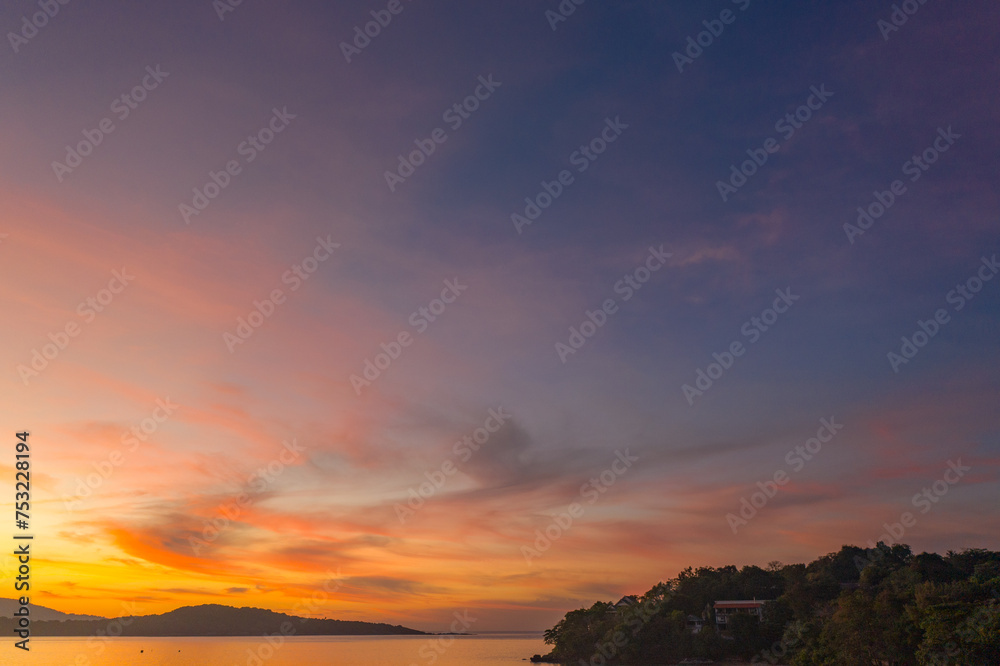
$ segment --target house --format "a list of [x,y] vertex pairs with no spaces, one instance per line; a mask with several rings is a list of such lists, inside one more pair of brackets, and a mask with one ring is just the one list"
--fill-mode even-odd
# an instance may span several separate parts
[[607,609],[607,613],[610,614],[621,613],[626,611],[631,607],[639,604],[639,600],[637,596],[633,595],[625,595],[616,603],[609,602],[610,607]]
[[702,630],[705,621],[701,618],[693,615],[687,615],[686,620],[686,626],[689,632],[693,634],[697,634]]
[[764,607],[769,602],[769,600],[727,600],[714,602],[714,610],[716,618],[716,624],[720,630],[725,630],[730,628],[731,624],[731,618],[736,615],[750,615],[756,617],[759,621],[763,619]]
[[615,610],[624,610],[639,603],[638,597],[634,595],[626,595],[621,598],[614,606]]

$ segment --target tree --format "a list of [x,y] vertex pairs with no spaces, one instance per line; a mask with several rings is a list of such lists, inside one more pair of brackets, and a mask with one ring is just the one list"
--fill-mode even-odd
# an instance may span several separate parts
[[[808,564],[781,565],[773,561],[765,570],[757,566],[684,568],[674,580],[657,583],[643,597],[643,602],[625,612],[610,612],[611,604],[603,603],[570,612],[544,636],[553,649],[548,659],[577,664],[599,655],[606,666],[670,662],[690,657],[716,660],[728,656],[753,657],[779,643],[786,661],[797,666],[998,666],[1000,655],[1000,553],[979,549],[950,552],[944,557],[931,553],[913,554],[908,545],[879,543],[872,549],[845,546]],[[775,600],[766,605],[762,622],[749,615],[733,617],[731,640],[723,639],[711,621],[697,634],[691,634],[686,625],[686,615],[699,615],[716,600],[750,598]]]

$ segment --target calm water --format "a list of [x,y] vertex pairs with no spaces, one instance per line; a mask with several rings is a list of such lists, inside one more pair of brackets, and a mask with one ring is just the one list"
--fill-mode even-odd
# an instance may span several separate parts
[[120,638],[103,641],[85,638],[32,638],[30,654],[14,648],[12,643],[0,647],[0,664],[43,666],[191,666],[195,665],[228,666],[392,666],[498,666],[518,664],[525,666],[531,662],[522,661],[534,654],[548,652],[540,634],[518,633],[460,637],[435,636],[375,637],[291,637],[273,648],[259,638]]

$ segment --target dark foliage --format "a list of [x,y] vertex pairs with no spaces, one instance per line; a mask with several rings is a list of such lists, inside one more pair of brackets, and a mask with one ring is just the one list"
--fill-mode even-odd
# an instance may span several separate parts
[[[572,664],[634,664],[671,663],[687,658],[717,659],[727,657],[762,663],[802,666],[950,666],[998,666],[1000,655],[1000,553],[979,549],[914,555],[908,546],[879,543],[874,549],[846,546],[809,564],[755,566],[685,569],[672,581],[658,583],[631,608],[615,610],[612,604],[599,602],[589,608],[571,612],[544,636],[553,649],[545,661]],[[737,599],[769,599],[762,622],[749,615],[733,617],[724,633],[715,630],[712,602]],[[693,634],[685,622],[690,614],[708,619],[703,630]]]

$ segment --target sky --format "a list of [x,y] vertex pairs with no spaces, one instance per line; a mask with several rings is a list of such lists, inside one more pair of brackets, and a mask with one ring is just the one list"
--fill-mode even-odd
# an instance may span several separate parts
[[39,3],[17,0],[0,10],[6,40],[0,60],[0,303],[0,411],[10,446],[1,461],[0,503],[14,510],[14,432],[30,431],[32,602],[64,611],[112,616],[211,602],[444,631],[455,612],[469,611],[478,631],[545,630],[570,610],[644,590],[687,567],[806,562],[846,544],[903,541],[918,551],[1000,547],[1000,426],[997,419],[1000,314],[997,90],[1000,7],[984,0],[893,4],[889,2],[764,3],[757,0],[473,3],[287,1],[61,4],[53,17],[38,16]]

